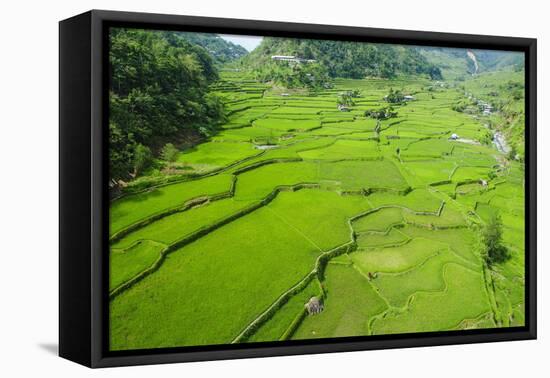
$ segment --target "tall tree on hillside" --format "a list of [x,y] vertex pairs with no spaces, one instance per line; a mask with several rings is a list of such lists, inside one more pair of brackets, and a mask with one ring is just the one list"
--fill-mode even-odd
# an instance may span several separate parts
[[179,152],[177,148],[171,143],[167,143],[162,149],[161,154],[162,159],[169,162],[173,162],[176,161]]
[[152,164],[153,160],[153,155],[150,148],[145,146],[141,144],[137,144],[134,151],[133,162],[134,160],[134,174],[139,175]]
[[509,257],[509,253],[506,247],[502,243],[502,221],[501,216],[497,213],[493,213],[490,217],[482,231],[482,240],[485,248],[484,255],[486,261],[489,266],[506,261]]

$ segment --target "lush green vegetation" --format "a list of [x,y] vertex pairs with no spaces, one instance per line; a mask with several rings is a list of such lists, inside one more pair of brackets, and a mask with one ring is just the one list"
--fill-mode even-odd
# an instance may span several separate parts
[[[300,58],[314,60],[321,73],[333,77],[355,78],[359,79],[368,76],[391,78],[401,74],[425,75],[435,79],[441,79],[440,70],[426,59],[418,50],[396,45],[335,41],[280,38],[264,38],[261,44],[250,54],[243,59],[243,65],[255,67],[261,74],[259,78],[271,78],[276,75],[278,66],[271,62],[271,56],[276,55],[296,56]],[[271,72],[273,76],[264,73]]]
[[[118,181],[110,208],[110,346],[114,350],[438,331],[524,325],[524,196],[522,74],[516,57],[474,50],[479,59],[475,77],[465,51],[384,45],[266,38],[249,56],[216,36],[120,29],[111,35],[111,164],[113,180]],[[498,131],[515,153],[495,147],[491,140]],[[315,296],[323,306],[320,313],[310,315],[306,305]],[[271,55],[291,55],[316,62],[272,60]],[[488,115],[478,101],[490,97],[494,106]]]
[[134,163],[137,147],[141,144],[153,147],[165,138],[173,137],[179,132],[197,130],[201,127],[211,128],[223,118],[222,104],[216,96],[208,91],[208,86],[218,78],[218,72],[211,57],[205,49],[177,37],[177,33],[156,32],[133,29],[121,29],[115,28],[110,35],[110,50],[109,54],[111,83],[110,88],[110,117],[109,121],[110,143],[110,171],[112,180],[125,179],[136,167]]
[[243,47],[226,40],[217,35],[208,33],[186,32],[180,32],[176,33],[170,32],[164,32],[168,39],[183,39],[191,43],[202,47],[208,51],[216,63],[228,63],[240,58],[247,54],[247,50]]

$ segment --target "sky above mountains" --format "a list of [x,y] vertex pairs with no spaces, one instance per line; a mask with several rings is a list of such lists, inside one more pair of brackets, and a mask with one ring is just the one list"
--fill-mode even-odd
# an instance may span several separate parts
[[229,41],[235,44],[237,44],[245,48],[249,52],[258,46],[261,42],[263,37],[259,36],[254,36],[234,35],[230,35],[220,34],[219,36],[225,40]]

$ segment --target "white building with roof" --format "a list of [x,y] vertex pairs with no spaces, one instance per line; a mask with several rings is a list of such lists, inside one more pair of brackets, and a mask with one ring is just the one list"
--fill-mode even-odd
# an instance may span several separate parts
[[274,55],[270,57],[272,58],[271,59],[275,61],[286,61],[298,63],[311,63],[317,61],[313,59],[306,59],[297,57],[293,55]]

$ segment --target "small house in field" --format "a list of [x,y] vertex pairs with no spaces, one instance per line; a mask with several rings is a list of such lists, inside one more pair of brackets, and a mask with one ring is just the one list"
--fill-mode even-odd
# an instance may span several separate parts
[[342,112],[349,112],[350,110],[346,105],[340,104],[338,106],[338,110]]
[[450,139],[452,140],[456,140],[460,138],[459,137],[456,133],[454,133],[452,134]]
[[404,97],[403,95],[403,100],[406,101],[411,101],[415,100],[414,96],[409,95],[405,95]]
[[488,182],[486,180],[482,179],[480,179],[480,185],[485,188],[488,186]]
[[320,300],[316,297],[312,297],[305,305],[306,310],[308,314],[309,315],[313,315],[318,314],[323,311],[324,307]]
[[288,93],[281,93],[281,96],[286,97],[290,96],[290,94]]

